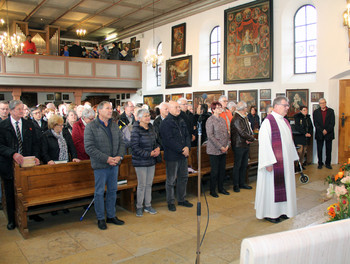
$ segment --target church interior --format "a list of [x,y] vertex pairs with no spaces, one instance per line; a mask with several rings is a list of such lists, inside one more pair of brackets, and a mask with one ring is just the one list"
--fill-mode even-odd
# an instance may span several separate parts
[[[293,118],[301,105],[307,106],[309,116],[319,107],[319,99],[325,98],[335,114],[335,138],[332,142],[332,169],[317,169],[317,150],[314,136],[311,151],[307,153],[307,165],[304,172],[309,178],[307,183],[300,182],[300,173],[295,173],[297,205],[297,215],[278,224],[256,219],[254,206],[257,176],[257,166],[249,170],[249,182],[254,189],[233,193],[232,170],[228,170],[224,185],[231,195],[209,196],[208,175],[203,176],[203,190],[206,194],[201,196],[202,213],[200,225],[201,235],[206,232],[200,250],[200,262],[205,263],[255,263],[244,262],[241,247],[243,239],[322,225],[328,220],[327,209],[337,201],[326,197],[327,190],[326,177],[336,175],[350,156],[350,107],[347,103],[350,99],[350,3],[346,0],[323,1],[319,0],[97,0],[1,0],[0,5],[0,18],[5,19],[0,28],[0,33],[16,34],[21,41],[30,34],[37,47],[37,54],[21,54],[20,47],[13,48],[13,54],[0,48],[0,100],[21,100],[28,105],[90,102],[93,106],[104,100],[110,101],[115,107],[129,101],[156,106],[163,101],[176,100],[183,97],[195,108],[202,103],[210,103],[225,94],[229,101],[243,101],[256,106],[261,120],[266,116],[267,108],[276,96],[287,96],[291,107],[288,115],[293,125]],[[29,221],[26,236],[17,229],[10,231],[6,230],[7,219],[4,211],[0,209],[0,263],[196,263],[197,251],[197,221],[196,208],[180,208],[175,212],[168,211],[163,181],[153,191],[153,205],[159,213],[137,218],[132,208],[120,205],[130,196],[124,194],[124,190],[118,191],[117,215],[126,222],[125,226],[111,226],[105,232],[96,228],[96,217],[92,207],[82,220],[83,206],[71,207],[69,215],[60,211],[55,216],[44,210],[41,215],[45,220],[41,222]],[[129,49],[131,61],[82,58],[59,56],[64,45],[71,46],[77,41],[86,48],[87,53],[92,52],[94,46],[101,44],[110,51],[114,42],[121,50]],[[339,251],[339,263],[348,263],[349,252]],[[197,204],[196,191],[188,190],[188,200]]]

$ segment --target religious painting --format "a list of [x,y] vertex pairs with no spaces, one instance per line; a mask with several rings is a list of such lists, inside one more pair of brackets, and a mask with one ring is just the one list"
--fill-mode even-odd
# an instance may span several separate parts
[[191,87],[192,83],[192,56],[188,56],[184,57],[168,60],[166,62],[166,88]]
[[171,50],[171,56],[175,56],[183,54],[187,53],[186,52],[186,23],[182,23],[184,24],[177,25],[172,27],[171,39],[172,43]]
[[276,97],[284,97],[287,95],[284,93],[276,93]]
[[273,26],[272,0],[260,0],[225,10],[224,47],[224,62],[224,83],[227,84],[239,83],[256,82],[273,81],[273,31],[272,33]]
[[233,101],[237,102],[237,91],[228,91],[228,101]]
[[286,90],[286,97],[288,98],[290,106],[288,113],[288,117],[292,117],[296,114],[300,112],[300,107],[303,106],[304,106],[308,107],[309,97],[308,99],[309,94],[309,90],[307,89],[292,89],[290,90]]
[[0,99],[1,101],[4,100],[5,97],[4,94],[0,94]]
[[126,95],[126,99],[130,99],[130,93],[127,93]]
[[186,93],[186,99],[188,100],[192,100],[192,93]]
[[125,100],[125,94],[121,94],[121,99],[124,100]]
[[156,106],[163,102],[163,96],[162,94],[158,94],[156,95],[145,95],[143,99],[144,104],[146,104],[151,108],[149,109],[154,110],[155,106]]
[[311,102],[317,102],[322,98],[324,98],[324,92],[311,92]]
[[260,100],[260,112],[264,113],[267,112],[268,105],[269,107],[271,104],[271,100]]
[[130,49],[135,49],[136,47],[136,37],[134,37],[130,39]]
[[177,101],[179,99],[184,97],[184,94],[183,93],[180,93],[176,94],[172,94],[171,97],[172,102],[173,101]]
[[69,100],[69,94],[63,94],[62,96],[63,100]]
[[47,94],[47,100],[54,100],[54,94]]
[[271,89],[261,89],[260,92],[260,99],[271,99]]
[[319,104],[312,104],[312,113],[317,109],[320,107]]
[[224,91],[209,91],[205,92],[194,92],[193,95],[193,105],[194,109],[197,109],[198,105],[203,104],[207,104],[210,109],[211,102],[218,101],[220,97],[220,96],[224,94]]
[[168,94],[166,95],[165,96],[165,101],[168,102],[171,100],[171,96],[172,95]]
[[258,90],[241,90],[243,91],[239,91],[239,101],[243,101],[247,103],[248,111],[252,105],[258,107]]

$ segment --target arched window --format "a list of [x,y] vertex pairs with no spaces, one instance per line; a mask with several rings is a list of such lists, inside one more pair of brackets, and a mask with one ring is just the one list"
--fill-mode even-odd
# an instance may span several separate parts
[[317,15],[316,8],[311,5],[305,5],[300,7],[295,14],[294,21],[294,73],[296,74],[315,73],[317,69]]
[[211,32],[210,37],[210,80],[219,80],[220,78],[220,35],[221,37],[220,31],[220,27],[216,25]]
[[[161,86],[161,75],[162,67],[161,65],[157,65],[156,68],[157,85],[157,86]],[[162,42],[160,42],[157,47],[157,55],[162,55]]]

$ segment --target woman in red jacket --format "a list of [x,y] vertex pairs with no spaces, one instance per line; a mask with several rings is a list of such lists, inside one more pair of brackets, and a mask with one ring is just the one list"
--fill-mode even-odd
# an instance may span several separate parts
[[84,144],[84,134],[85,126],[89,123],[94,120],[95,116],[95,111],[91,108],[87,108],[89,109],[84,109],[82,113],[82,117],[73,125],[72,134],[73,143],[74,143],[77,153],[77,157],[81,160],[88,160],[91,158],[86,154]]

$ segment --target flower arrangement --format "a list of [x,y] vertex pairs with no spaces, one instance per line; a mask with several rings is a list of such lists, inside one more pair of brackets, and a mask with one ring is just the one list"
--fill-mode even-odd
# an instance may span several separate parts
[[329,216],[329,222],[343,219],[350,218],[350,205],[349,207],[350,199],[350,157],[348,163],[344,163],[337,175],[333,176],[328,176],[325,181],[328,182],[329,186],[327,190],[327,197],[330,198],[337,197],[337,202],[331,205],[327,209],[327,213]]

